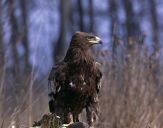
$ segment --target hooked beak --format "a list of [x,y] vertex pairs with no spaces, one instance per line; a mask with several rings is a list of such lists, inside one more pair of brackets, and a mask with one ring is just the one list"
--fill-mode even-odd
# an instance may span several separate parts
[[93,44],[102,44],[102,43],[101,39],[97,36],[96,35],[94,40],[90,40],[89,42]]

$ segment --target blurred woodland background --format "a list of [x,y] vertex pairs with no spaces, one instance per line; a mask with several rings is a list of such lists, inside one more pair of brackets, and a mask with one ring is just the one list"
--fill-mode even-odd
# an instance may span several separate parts
[[163,0],[0,0],[0,128],[27,128],[32,125],[34,121],[39,120],[43,114],[48,113],[48,91],[47,80],[48,74],[54,64],[63,58],[68,47],[72,34],[76,31],[92,32],[100,36],[104,42],[103,46],[95,47],[92,51],[98,61],[102,62],[103,80],[102,89],[100,95],[100,105],[101,111],[98,128],[163,128],[163,53],[162,49],[163,31]]

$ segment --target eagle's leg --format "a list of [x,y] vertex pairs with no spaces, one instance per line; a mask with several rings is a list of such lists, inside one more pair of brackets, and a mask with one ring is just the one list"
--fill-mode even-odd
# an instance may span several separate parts
[[55,113],[55,95],[52,91],[50,94],[49,92],[49,99],[50,97],[49,104],[49,109],[51,113]]
[[98,118],[98,113],[99,109],[98,98],[97,96],[94,96],[90,97],[90,100],[86,107],[86,111],[87,121],[90,127],[94,127],[95,124]]
[[73,121],[72,116],[73,115],[69,112],[64,112],[64,118],[63,122],[64,124],[68,124],[72,122]]
[[54,113],[55,111],[54,106],[54,102],[55,101],[51,100],[49,102],[49,109],[51,113]]
[[95,116],[90,106],[87,106],[86,109],[87,121],[90,127],[93,127],[95,124],[95,119],[94,121],[95,117]]
[[73,122],[79,122],[79,115],[77,114],[73,114]]

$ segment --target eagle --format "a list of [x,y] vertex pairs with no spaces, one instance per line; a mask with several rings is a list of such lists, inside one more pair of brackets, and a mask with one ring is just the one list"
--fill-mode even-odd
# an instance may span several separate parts
[[61,117],[62,122],[67,124],[71,122],[71,117],[73,118],[73,122],[79,122],[79,114],[83,111],[81,110],[86,109],[86,111],[87,121],[90,127],[94,127],[95,124],[98,117],[99,105],[98,94],[101,87],[101,83],[102,73],[100,69],[100,63],[96,61],[94,57],[90,54],[90,47],[96,44],[102,44],[102,43],[101,39],[97,36],[93,34],[84,32],[75,32],[72,38],[68,49],[64,59],[60,62],[55,65],[50,72],[48,80],[49,80],[50,91],[49,96],[50,97],[49,104],[49,108],[51,113],[54,113]]

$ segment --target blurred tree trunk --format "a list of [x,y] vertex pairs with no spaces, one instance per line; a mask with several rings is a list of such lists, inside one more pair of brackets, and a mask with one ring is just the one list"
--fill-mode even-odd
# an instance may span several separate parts
[[124,3],[124,7],[126,14],[126,20],[127,34],[128,37],[131,37],[139,34],[140,30],[139,25],[137,21],[137,18],[139,17],[136,17],[133,9],[132,1],[130,0],[125,0]]
[[95,32],[94,27],[95,23],[94,16],[94,10],[93,6],[94,8],[93,4],[93,0],[89,0],[89,13],[90,19],[89,28],[89,32]]
[[115,23],[116,25],[118,21],[117,16],[118,18],[117,13],[117,4],[115,0],[108,0],[109,6],[108,5],[109,11],[108,15],[109,14],[108,16],[111,18],[111,22],[110,20],[111,24],[110,26],[112,27],[110,27],[111,31],[110,29],[111,33],[111,37],[115,32],[114,29],[115,31]]
[[28,17],[27,8],[28,4],[27,0],[20,0],[20,4],[22,13],[22,18],[23,26],[22,24],[23,33],[22,31],[23,34],[22,41],[24,48],[25,51],[24,56],[25,68],[25,72],[29,72],[30,68],[29,59],[29,47],[28,32]]
[[54,48],[54,63],[56,63],[60,61],[64,57],[66,46],[65,48],[66,44],[66,37],[67,29],[69,21],[70,7],[70,0],[68,0],[65,2],[64,0],[60,0],[60,32],[58,40],[55,47]]
[[[10,41],[12,52],[11,52],[13,60],[12,69],[12,71],[14,79],[13,82],[14,80],[14,88],[13,92],[16,94],[14,94],[13,103],[16,105],[12,107],[14,108],[13,109],[18,105],[18,94],[15,92],[18,92],[18,89],[20,89],[19,82],[19,76],[20,78],[19,74],[20,70],[19,72],[19,57],[17,49],[18,37],[19,39],[18,24],[17,19],[15,15],[15,10],[14,3],[15,5],[15,0],[8,0],[8,6],[9,20],[11,27],[11,34]],[[13,120],[14,123],[15,121],[15,127],[18,128],[19,128],[19,112],[17,112],[14,117]]]
[[79,19],[79,27],[80,31],[85,31],[84,28],[85,28],[84,25],[84,14],[83,9],[82,0],[78,0],[78,5]]
[[110,30],[111,34],[109,35],[112,39],[112,57],[114,61],[115,59],[116,53],[116,49],[118,44],[117,31],[116,33],[117,27],[116,29],[118,21],[117,16],[118,18],[117,13],[117,5],[115,1],[116,0],[108,0],[108,2],[110,6],[108,6],[109,10],[109,14],[108,12],[110,19],[111,17],[110,24]]
[[[31,66],[30,68],[29,57],[29,47],[28,32],[28,10],[27,12],[28,8],[28,0],[19,0],[20,5],[22,14],[22,41],[25,53],[24,51],[24,70],[25,74],[23,74],[27,76],[27,78],[28,80],[30,76],[31,80],[32,82],[33,74],[30,74]],[[29,83],[29,88],[28,86],[29,92],[29,99],[27,104],[30,106],[31,104],[32,106],[33,90],[33,84]],[[32,111],[32,107],[29,107],[28,110],[28,114],[29,126],[33,125],[32,124],[32,115],[33,117]],[[25,85],[22,89],[22,90],[25,94],[26,89]],[[22,110],[25,108],[21,108]]]
[[12,49],[13,67],[12,66],[13,73],[15,77],[18,75],[19,71],[19,60],[17,48],[18,36],[18,27],[17,20],[14,13],[15,13],[14,4],[14,0],[9,0],[8,2],[8,6],[9,18],[11,19],[9,19],[11,26],[11,33],[10,42]]
[[[4,72],[5,60],[4,48],[3,39],[3,30],[2,15],[2,4],[0,0],[0,112],[1,112],[5,111],[2,109],[4,109],[3,105],[4,95],[3,96],[4,92],[3,90],[4,86],[4,77],[5,79],[4,75],[5,76],[4,74],[5,70]],[[4,116],[2,112],[0,115],[0,123],[3,122],[4,118],[3,120],[3,117]]]
[[95,22],[94,17],[93,0],[89,0],[88,2],[89,8],[88,12],[89,10],[88,14],[89,18],[89,23],[87,25],[88,27],[85,26],[84,21],[84,10],[82,2],[84,2],[82,0],[78,0],[79,5],[78,3],[79,20],[79,27],[80,31],[93,32],[95,31],[94,28],[95,23],[93,22]]
[[[130,87],[131,89],[130,85],[132,85],[132,79],[131,81],[133,69],[134,64],[133,66],[133,61],[135,57],[135,53],[136,47],[134,46],[136,46],[138,42],[137,41],[138,35],[140,34],[140,30],[138,20],[139,17],[137,17],[134,11],[133,6],[132,0],[124,0],[123,4],[125,13],[126,15],[125,28],[126,26],[126,33],[125,37],[128,37],[124,39],[126,40],[126,41],[125,48],[126,46],[125,53],[125,58],[126,64],[124,66],[124,70],[126,73],[126,78],[125,78],[127,82],[124,87],[124,93],[125,97],[129,97],[130,95]],[[124,101],[125,108],[129,109],[128,106],[128,102]]]
[[150,10],[151,18],[152,32],[153,45],[153,49],[155,55],[156,54],[160,47],[159,42],[159,30],[158,19],[157,15],[156,6],[155,0],[150,0],[149,5],[150,3]]
[[157,12],[156,8],[156,4],[155,0],[150,0],[149,5],[150,3],[149,7],[150,5],[151,22],[152,28],[152,34],[153,52],[150,57],[150,61],[151,73],[154,81],[157,86],[159,85],[159,81],[160,69],[159,61],[160,61],[158,56],[157,56],[159,52],[160,48],[159,39],[159,26]]
[[124,3],[124,7],[126,15],[126,30],[127,34],[126,32],[127,36],[127,46],[129,49],[134,45],[135,45],[133,41],[135,37],[136,38],[140,33],[140,27],[138,22],[138,18],[140,17],[136,17],[135,13],[134,12],[133,7],[132,0],[125,0]]
[[[3,46],[4,44],[3,44],[2,6],[0,2],[0,58],[1,60],[0,60],[0,74],[1,74],[1,72],[3,72],[3,67],[4,67],[5,59],[4,59],[4,46]],[[0,76],[2,76],[0,75]]]

